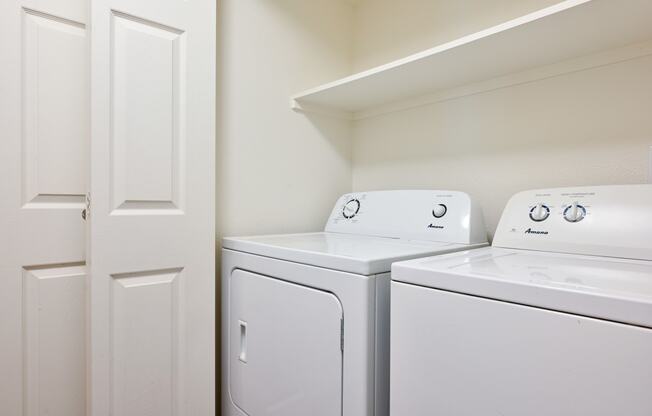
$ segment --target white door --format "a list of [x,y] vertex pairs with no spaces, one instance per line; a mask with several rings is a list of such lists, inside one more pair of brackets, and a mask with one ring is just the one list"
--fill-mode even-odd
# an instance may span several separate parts
[[91,19],[93,34],[91,41],[91,196],[89,250],[90,290],[90,416],[213,416],[215,409],[214,286],[214,191],[215,2],[207,0],[92,0]]
[[229,389],[233,403],[246,414],[253,416],[336,416],[342,413],[342,363],[341,336],[343,313],[341,304],[333,294],[236,269],[230,276],[229,349]]
[[5,416],[85,416],[86,357],[85,352],[85,260],[84,223],[81,217],[87,185],[88,143],[88,89],[87,0],[2,0],[0,4],[0,352],[0,415]]

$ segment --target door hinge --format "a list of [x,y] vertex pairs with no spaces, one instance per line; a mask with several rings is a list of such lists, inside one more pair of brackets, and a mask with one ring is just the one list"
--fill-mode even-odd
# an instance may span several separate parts
[[340,344],[341,350],[343,353],[344,349],[344,320],[342,317],[340,323],[341,323],[340,328]]

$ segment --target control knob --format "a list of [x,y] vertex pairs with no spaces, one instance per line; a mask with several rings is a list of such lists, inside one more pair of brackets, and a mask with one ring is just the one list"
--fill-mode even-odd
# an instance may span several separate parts
[[546,220],[550,215],[550,211],[549,207],[542,203],[538,203],[537,205],[531,208],[529,214],[530,218],[534,221],[539,222]]
[[432,215],[436,218],[442,218],[447,212],[447,206],[443,204],[439,204],[434,207],[432,211]]
[[574,202],[569,205],[564,209],[563,214],[565,220],[572,223],[578,222],[582,220],[586,215],[586,210],[583,206],[578,204],[578,202]]
[[348,219],[352,218],[358,213],[360,208],[360,204],[359,200],[355,199],[350,199],[352,200],[347,201],[344,206],[342,211],[342,215],[346,218]]

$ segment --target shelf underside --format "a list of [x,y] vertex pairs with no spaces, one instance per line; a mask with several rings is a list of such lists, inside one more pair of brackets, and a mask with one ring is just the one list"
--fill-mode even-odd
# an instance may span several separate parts
[[293,97],[293,104],[296,110],[318,108],[335,112],[354,114],[396,102],[553,64],[645,41],[652,38],[652,0],[570,0],[525,16],[391,63],[312,89]]

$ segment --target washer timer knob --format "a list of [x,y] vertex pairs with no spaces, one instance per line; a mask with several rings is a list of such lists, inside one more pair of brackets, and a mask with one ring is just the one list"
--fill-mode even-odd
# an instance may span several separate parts
[[577,202],[573,202],[573,203],[569,205],[564,209],[563,214],[565,220],[572,223],[578,222],[582,220],[586,215],[586,210],[583,206],[578,204]]
[[530,218],[534,221],[539,222],[546,220],[550,215],[550,211],[549,207],[542,203],[538,203],[538,204],[530,209],[529,214]]
[[439,204],[434,207],[432,211],[432,215],[436,218],[442,218],[447,212],[447,206],[443,204]]
[[350,200],[346,202],[344,206],[342,212],[342,216],[343,214],[344,218],[350,219],[354,217],[359,212],[360,208],[360,204],[359,200],[355,199],[350,199]]

